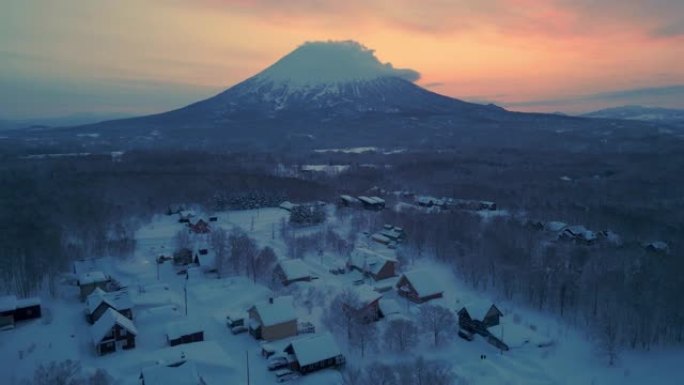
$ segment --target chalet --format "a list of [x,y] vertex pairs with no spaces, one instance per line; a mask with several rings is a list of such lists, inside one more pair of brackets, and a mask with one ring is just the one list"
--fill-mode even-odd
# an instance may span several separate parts
[[307,265],[301,259],[292,259],[288,260],[281,260],[275,268],[274,271],[274,278],[280,282],[285,286],[295,282],[311,281],[311,274]]
[[91,329],[92,342],[98,355],[102,355],[116,351],[118,349],[131,349],[135,347],[135,338],[138,333],[132,321],[112,309],[107,309],[103,315],[95,322]]
[[369,249],[363,248],[358,248],[353,250],[348,261],[348,268],[352,270],[356,270],[372,278],[377,281],[393,277],[396,275],[396,269],[397,261],[391,258],[382,255]]
[[325,333],[293,341],[283,350],[292,358],[292,369],[301,373],[305,374],[331,367],[338,367],[343,365],[346,361],[333,337],[330,333]]
[[386,204],[385,200],[381,198],[375,196],[371,197],[365,196],[358,196],[357,198],[361,203],[364,209],[378,211],[384,209]]
[[380,315],[381,318],[391,318],[399,316],[402,314],[401,307],[397,301],[393,299],[389,299],[381,298],[378,303],[379,307]]
[[361,203],[358,199],[352,196],[348,195],[340,195],[339,200],[339,205],[343,207],[354,207],[360,205]]
[[166,332],[167,340],[170,346],[174,346],[188,343],[204,341],[204,331],[200,326],[192,322],[186,321],[179,321],[167,325]]
[[248,328],[251,335],[255,338],[270,341],[297,335],[297,319],[292,302],[292,297],[288,296],[283,297],[272,298],[254,305],[248,310],[249,318]]
[[443,290],[427,270],[415,270],[413,271],[404,273],[399,280],[396,286],[399,295],[404,297],[416,303],[423,303],[433,299],[440,298],[443,296]]
[[173,257],[173,261],[174,265],[184,266],[193,263],[194,261],[192,250],[186,248],[182,248],[174,252]]
[[287,201],[283,201],[279,206],[279,208],[289,212],[293,210],[296,205],[294,203]]
[[487,334],[486,330],[490,327],[495,326],[500,324],[500,319],[503,315],[501,311],[493,304],[485,312],[481,312],[484,314],[482,319],[473,318],[466,307],[461,308],[458,313],[460,328],[468,331],[486,336]]
[[91,271],[79,275],[78,280],[78,285],[80,289],[80,295],[81,301],[85,301],[85,300],[97,287],[105,291],[111,279],[101,271]]
[[196,234],[207,234],[211,232],[208,222],[204,221],[203,219],[199,219],[196,223],[192,224],[189,225],[190,231]]
[[200,375],[193,361],[181,361],[180,364],[166,365],[159,365],[143,368],[139,377],[141,385],[206,385],[206,383]]
[[133,305],[128,291],[123,290],[114,292],[106,292],[99,288],[97,288],[86,298],[86,318],[91,324],[96,322],[106,311],[108,309],[112,309],[129,319],[133,320],[133,313],[132,311]]
[[653,253],[668,254],[670,250],[669,246],[666,242],[660,241],[656,241],[644,244],[644,248],[648,251]]
[[8,296],[0,297],[0,330],[10,329],[14,328],[16,321],[28,320],[42,317],[41,304],[40,299],[35,297],[31,298],[18,299],[13,294]]
[[359,302],[354,304],[348,303],[343,304],[344,310],[347,314],[351,313],[354,317],[354,318],[363,323],[375,322],[381,318],[381,314],[379,304],[382,295],[375,291],[369,285],[362,285],[357,287],[354,291],[358,296]]
[[595,242],[597,238],[596,234],[592,231],[587,229],[583,226],[579,225],[575,225],[573,226],[568,226],[558,235],[558,239],[565,240],[574,241],[580,243],[590,244]]

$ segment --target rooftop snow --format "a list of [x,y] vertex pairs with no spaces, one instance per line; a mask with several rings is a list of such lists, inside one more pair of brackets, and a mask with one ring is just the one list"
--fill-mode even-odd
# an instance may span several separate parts
[[0,297],[0,312],[13,311],[16,309],[17,302],[17,298],[13,295],[8,295],[10,296],[6,296]]
[[254,305],[255,310],[259,314],[263,326],[271,326],[297,319],[293,306],[293,300],[291,296],[284,296],[282,297],[273,298],[273,304],[268,300],[260,302]]
[[94,283],[99,282],[104,282],[108,280],[108,279],[104,273],[100,271],[89,271],[91,272],[82,273],[79,277],[79,285],[85,285]]
[[160,365],[144,368],[142,370],[142,375],[145,385],[172,385],[176,384],[181,385],[199,385],[203,383],[201,380],[194,363],[190,362],[187,362],[177,367],[171,367]]
[[355,287],[354,290],[357,294],[362,305],[364,306],[373,302],[383,297],[382,295],[375,291],[371,286],[366,284]]
[[420,297],[424,297],[443,292],[443,290],[441,286],[431,274],[426,270],[414,270],[409,272],[404,273],[404,275],[409,281]]
[[172,340],[179,338],[183,336],[194,334],[203,331],[203,328],[195,322],[187,321],[181,321],[168,324],[166,330],[167,337]]
[[285,275],[287,280],[294,280],[309,277],[311,275],[308,267],[302,260],[298,259],[290,259],[288,260],[280,260],[279,264]]
[[291,343],[295,355],[300,366],[305,366],[331,358],[337,357],[342,354],[337,344],[330,333],[324,333],[319,335],[307,338],[296,340]]
[[387,261],[395,261],[369,249],[363,248],[357,248],[352,251],[350,258],[352,265],[369,272],[373,274],[377,274]]
[[133,304],[129,294],[127,291],[106,292],[99,288],[96,288],[86,299],[86,305],[91,315],[103,301],[113,309],[117,310],[132,309]]
[[381,63],[375,56],[373,51],[354,41],[330,41],[326,42],[308,42],[302,45],[254,77],[260,79],[285,83],[293,87],[304,87],[319,84],[329,84],[371,80],[384,77],[398,77],[410,81],[417,81],[420,75],[415,71],[408,69],[396,69],[389,63]]
[[100,343],[110,330],[117,324],[136,336],[138,334],[137,330],[131,320],[130,320],[114,310],[110,309],[107,309],[100,319],[92,326],[91,331],[92,341],[96,344]]

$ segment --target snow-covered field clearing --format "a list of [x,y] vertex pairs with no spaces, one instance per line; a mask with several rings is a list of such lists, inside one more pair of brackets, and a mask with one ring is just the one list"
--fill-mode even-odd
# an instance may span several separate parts
[[[99,357],[95,355],[90,335],[90,326],[84,318],[84,306],[78,299],[78,288],[66,284],[60,287],[60,299],[42,299],[45,313],[42,319],[17,325],[14,330],[0,332],[0,378],[11,384],[31,375],[37,364],[55,360],[76,359],[88,370],[104,368],[122,384],[138,384],[140,371],[159,362],[171,363],[183,356],[193,360],[207,384],[247,384],[247,361],[249,357],[251,384],[275,384],[275,376],[266,369],[266,360],[260,356],[260,345],[248,334],[231,335],[225,324],[225,316],[230,312],[243,311],[256,302],[273,295],[271,290],[244,277],[217,278],[210,275],[193,274],[189,279],[177,274],[170,262],[158,266],[154,259],[161,254],[171,254],[173,247],[173,237],[182,226],[175,216],[160,216],[137,233],[138,244],[135,256],[125,260],[105,259],[110,274],[129,289],[134,303],[134,320],[138,333],[135,348]],[[361,358],[357,349],[348,346],[341,332],[338,341],[350,365],[359,366],[375,361],[390,362],[413,359],[418,356],[449,361],[456,375],[472,384],[682,384],[684,380],[684,351],[623,352],[616,366],[608,367],[595,344],[580,331],[569,328],[550,317],[480,293],[462,285],[448,268],[426,260],[417,260],[414,266],[399,266],[400,271],[427,269],[434,280],[444,288],[444,297],[430,302],[442,305],[455,312],[465,305],[470,309],[486,308],[494,302],[504,313],[499,331],[511,349],[503,354],[478,336],[470,343],[453,334],[442,347],[433,348],[430,334],[422,334],[418,347],[403,355],[391,353],[380,343],[379,348]],[[299,320],[313,322],[318,333],[326,330],[322,321],[323,307],[314,305],[310,310],[301,300],[310,287],[322,294],[323,302],[329,304],[333,296],[346,288],[355,288],[352,274],[331,275],[329,268],[344,262],[344,257],[327,253],[305,257],[304,262],[319,279],[294,284],[284,289],[284,293],[293,295]],[[279,225],[289,216],[286,211],[274,208],[220,213],[213,226],[219,225],[226,229],[240,226],[262,246],[271,246],[282,259],[286,247],[279,234]],[[187,318],[204,328],[205,341],[168,348],[165,336],[166,324]],[[327,369],[291,381],[295,384],[341,384],[340,372]],[[400,317],[417,320],[420,306],[406,301],[393,290],[382,294],[384,299],[392,299],[399,303]],[[376,250],[391,256],[392,250],[379,246]],[[387,320],[379,320],[377,330],[382,331]],[[186,284],[188,297],[186,314],[184,296]],[[289,340],[278,341],[277,346],[285,346]],[[329,221],[329,226],[340,225]]]

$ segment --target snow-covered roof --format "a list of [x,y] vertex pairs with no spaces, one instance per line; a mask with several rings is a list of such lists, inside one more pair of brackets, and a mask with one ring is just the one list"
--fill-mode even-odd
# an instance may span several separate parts
[[291,345],[295,356],[300,366],[304,366],[319,362],[327,359],[336,357],[342,354],[338,346],[333,337],[330,333],[327,332],[322,334],[292,341]]
[[130,333],[137,335],[138,334],[137,330],[132,321],[114,310],[108,308],[103,315],[95,323],[92,327],[91,330],[92,341],[96,344],[100,343],[110,330],[117,324],[128,331]]
[[396,300],[392,299],[381,298],[379,302],[379,306],[380,310],[385,317],[395,314],[401,314],[401,308],[399,304]]
[[585,240],[592,240],[596,239],[596,234],[592,231],[581,225],[574,225],[566,227],[564,231],[569,233],[576,237],[580,237]]
[[441,285],[437,282],[436,278],[432,276],[429,271],[425,270],[412,270],[414,271],[407,272],[403,274],[408,280],[415,290],[420,297],[424,297],[443,292]]
[[297,319],[293,305],[293,298],[290,296],[283,296],[275,298],[260,302],[254,305],[254,309],[259,315],[263,326],[271,326]]
[[354,290],[358,296],[359,299],[364,306],[377,300],[383,297],[382,295],[374,290],[372,287],[366,284],[355,286]]
[[295,206],[296,205],[291,202],[287,201],[283,201],[279,206],[281,208],[287,210],[292,210]]
[[549,221],[551,222],[546,222],[544,225],[544,229],[548,231],[557,232],[562,231],[567,225],[566,223],[558,221]]
[[393,259],[366,248],[355,248],[350,255],[350,260],[352,265],[358,268],[376,275],[387,262],[397,262]]
[[82,260],[77,260],[73,262],[74,273],[78,276],[91,271],[95,271],[102,270],[101,264],[103,263],[103,259],[84,259]]
[[80,275],[78,281],[80,285],[84,285],[96,283],[101,282],[106,282],[108,279],[104,273],[100,271],[89,271],[91,272],[86,272]]
[[96,288],[86,299],[86,305],[90,314],[92,314],[103,301],[110,307],[117,310],[132,309],[133,304],[128,291],[123,290],[114,292],[106,292],[99,288]]
[[6,296],[0,297],[0,312],[14,311],[16,308],[17,303],[17,299],[15,295],[10,295]]
[[359,201],[355,198],[349,195],[340,195],[340,197],[341,199],[350,203],[356,202]]
[[302,260],[298,259],[279,260],[279,265],[285,275],[287,280],[293,280],[310,277],[310,272],[308,267]]
[[39,297],[32,297],[28,298],[21,298],[17,299],[16,303],[16,307],[19,308],[29,307],[34,306],[39,306],[41,305],[41,301]]
[[195,322],[189,321],[179,321],[168,324],[166,328],[166,332],[167,338],[172,340],[188,335],[194,334],[203,331],[203,329],[200,325]]
[[144,380],[145,385],[199,385],[203,383],[193,362],[186,362],[181,365],[176,367],[171,367],[163,365],[159,365],[143,368],[141,373]]

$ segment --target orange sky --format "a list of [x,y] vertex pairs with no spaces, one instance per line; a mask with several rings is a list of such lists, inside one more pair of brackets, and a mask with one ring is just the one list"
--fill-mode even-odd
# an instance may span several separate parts
[[563,0],[422,0],[339,1],[325,0],[282,1],[160,0],[103,2],[27,0],[3,6],[0,22],[0,117],[97,112],[149,113],[177,107],[212,94],[259,71],[307,40],[355,40],[375,50],[379,60],[422,73],[418,83],[444,94],[468,100],[492,101],[512,109],[575,112],[622,104],[647,104],[684,108],[684,2],[680,0],[623,1]]

